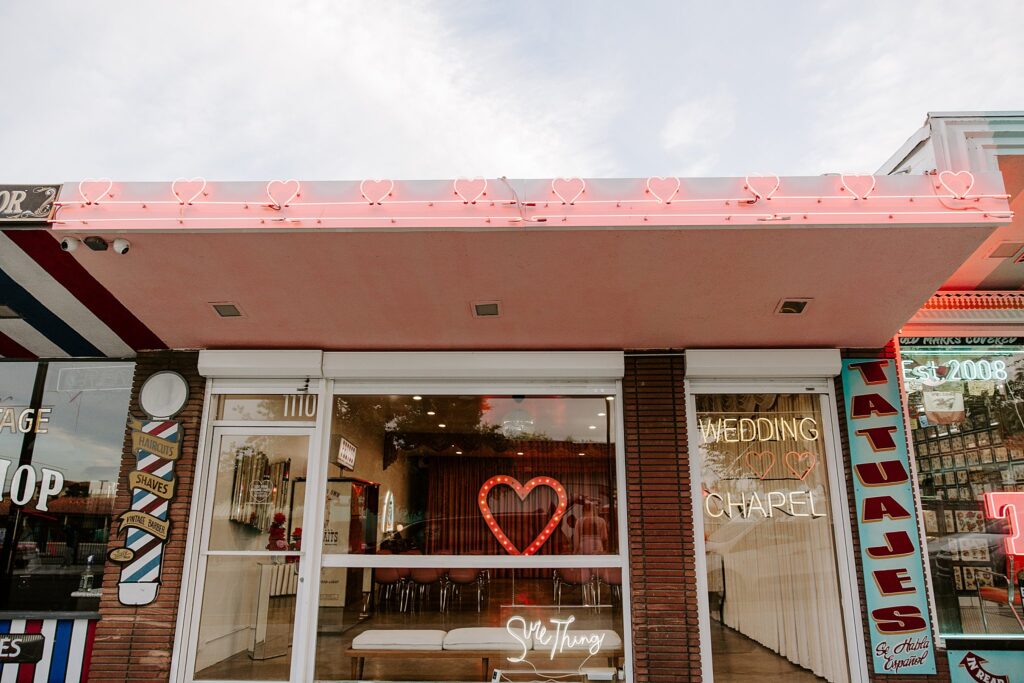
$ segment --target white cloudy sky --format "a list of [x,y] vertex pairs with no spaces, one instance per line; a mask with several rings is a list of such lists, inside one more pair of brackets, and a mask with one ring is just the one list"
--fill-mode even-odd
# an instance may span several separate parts
[[355,2],[217,1],[52,2],[27,0],[0,5],[0,61],[5,67],[0,123],[0,182],[57,181],[104,175],[127,181],[198,175],[220,179],[300,178],[304,179],[435,178],[474,175],[522,177],[687,175],[812,174],[833,171],[873,171],[923,123],[927,111],[1024,109],[1024,3],[1014,0],[984,2],[722,2],[478,2]]

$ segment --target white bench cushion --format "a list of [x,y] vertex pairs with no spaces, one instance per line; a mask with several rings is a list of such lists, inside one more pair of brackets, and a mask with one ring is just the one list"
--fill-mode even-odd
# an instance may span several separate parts
[[375,650],[441,651],[446,632],[442,630],[424,629],[420,630],[412,629],[370,629],[359,634],[352,640],[352,649]]
[[[592,630],[579,628],[581,629],[570,629],[568,633],[569,637],[575,637],[579,638],[595,634],[599,636],[603,634],[604,638],[601,644],[601,652],[621,648],[622,644],[621,638],[617,632],[613,630],[606,630],[602,629]],[[562,649],[565,651],[571,651],[588,650],[590,646],[587,642],[582,642],[571,646],[566,643]],[[535,649],[546,649],[545,647],[535,642]],[[551,648],[549,643],[547,649]]]
[[[473,651],[477,650],[506,651],[518,651],[522,650],[522,644],[501,627],[469,627],[450,630],[444,640],[443,649],[450,650]],[[527,642],[527,649],[530,649],[531,643]]]

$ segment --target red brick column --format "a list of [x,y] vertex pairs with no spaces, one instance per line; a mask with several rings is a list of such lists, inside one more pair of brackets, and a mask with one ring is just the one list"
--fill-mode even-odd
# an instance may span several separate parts
[[636,681],[692,682],[701,680],[701,670],[692,513],[688,462],[684,384],[684,362],[681,355],[627,355],[623,384],[625,429],[625,441],[633,647]]
[[[174,370],[183,375],[189,383],[189,400],[184,410],[174,418],[181,422],[182,437],[181,455],[175,467],[176,491],[169,508],[170,530],[164,550],[159,594],[152,604],[139,607],[124,606],[118,602],[119,566],[109,562],[104,573],[103,590],[100,606],[101,620],[98,624],[89,679],[96,681],[168,681],[170,674],[171,651],[173,647],[198,438],[201,423],[205,382],[197,371],[198,354],[194,352],[161,351],[139,354],[136,363],[129,418],[148,419],[138,406],[138,393],[143,381],[158,370]],[[128,485],[128,473],[136,468],[136,459],[132,452],[130,431],[127,427],[114,512],[115,518],[130,507],[131,490]],[[117,534],[116,524],[107,551],[123,546],[124,534]]]

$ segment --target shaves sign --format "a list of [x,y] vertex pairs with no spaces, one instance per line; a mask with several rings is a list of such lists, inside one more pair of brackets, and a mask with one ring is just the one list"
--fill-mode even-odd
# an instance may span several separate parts
[[511,616],[506,623],[506,630],[521,647],[521,652],[516,656],[506,658],[510,663],[519,663],[525,661],[532,642],[534,651],[546,650],[551,660],[566,651],[577,651],[584,648],[592,657],[600,652],[607,634],[596,632],[570,632],[570,627],[576,617],[571,615],[564,619],[549,619],[547,626],[540,620],[527,621],[524,616]]

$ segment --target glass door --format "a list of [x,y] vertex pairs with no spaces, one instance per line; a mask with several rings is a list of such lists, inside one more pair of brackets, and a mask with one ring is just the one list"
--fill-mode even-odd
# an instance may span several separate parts
[[826,395],[810,393],[694,393],[692,470],[699,479],[703,532],[708,623],[715,682],[762,680],[767,675],[784,676],[786,680],[844,683],[850,680],[842,595],[844,591],[837,558],[835,496],[832,473],[831,419]]
[[294,680],[292,647],[302,638],[305,555],[302,534],[307,506],[307,468],[315,443],[313,427],[215,427],[212,434],[206,509],[202,528],[200,577],[197,588],[201,596],[191,672],[195,680]]

